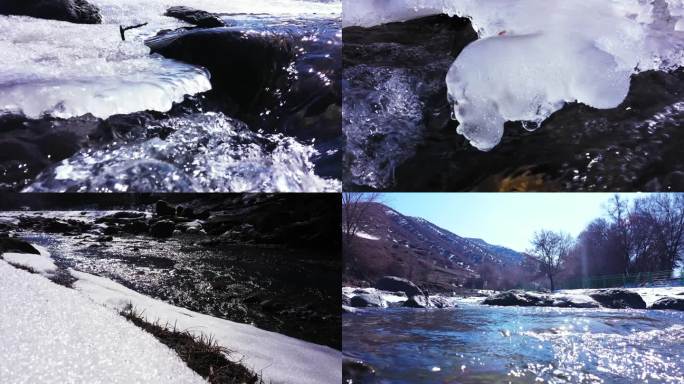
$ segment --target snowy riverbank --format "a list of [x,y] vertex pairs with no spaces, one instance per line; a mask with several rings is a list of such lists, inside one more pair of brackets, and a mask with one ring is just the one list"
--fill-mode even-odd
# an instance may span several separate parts
[[[148,321],[174,325],[178,329],[187,330],[194,335],[212,336],[219,345],[231,351],[229,359],[238,362],[261,376],[266,383],[306,383],[341,382],[341,355],[339,351],[259,329],[250,325],[236,323],[191,311],[142,295],[105,278],[70,270],[71,275],[77,279],[72,289],[60,286],[46,279],[56,271],[46,250],[39,255],[5,253],[0,264],[0,291],[0,337],[4,341],[0,347],[0,372],[12,382],[52,380],[56,382],[92,382],[102,378],[102,372],[107,372],[112,382],[186,383],[203,382],[201,378],[184,365],[175,353],[117,314],[130,304]],[[9,262],[39,273],[30,273],[11,266]]]

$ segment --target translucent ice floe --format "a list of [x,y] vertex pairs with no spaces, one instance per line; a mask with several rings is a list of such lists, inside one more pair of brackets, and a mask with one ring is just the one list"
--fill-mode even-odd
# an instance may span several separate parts
[[211,89],[208,72],[201,68],[150,55],[148,48],[138,41],[121,42],[117,25],[82,25],[23,17],[0,17],[0,91],[0,111],[20,112],[31,118],[39,118],[44,115],[66,118],[83,115],[89,113],[101,118],[144,110],[166,111],[171,108],[173,102],[182,101],[184,95],[202,92]]
[[278,134],[265,134],[252,132],[241,122],[228,118],[222,114],[206,113],[165,120],[152,130],[175,131],[163,140],[158,138],[136,143],[114,144],[101,149],[83,151],[69,159],[62,161],[40,175],[34,183],[25,189],[26,192],[66,191],[89,192],[143,192],[156,191],[179,192],[310,192],[317,191],[326,192],[339,191],[341,187],[340,181],[323,179],[315,174],[312,159],[319,154],[312,146],[300,143],[293,138]]
[[422,0],[370,1],[355,11],[358,2],[347,0],[344,8],[353,10],[345,16],[344,26],[359,25],[368,26],[393,21],[400,21],[423,15],[442,13],[470,18],[481,39],[465,48],[453,64],[446,79],[455,117],[460,123],[459,132],[468,138],[474,146],[482,150],[490,150],[500,142],[505,121],[526,121],[528,128],[533,129],[568,102],[580,102],[596,108],[613,108],[621,104],[629,90],[631,75],[645,70],[668,70],[681,66],[684,61],[683,4],[681,0],[588,0],[584,1],[486,0]]
[[[174,102],[182,101],[184,96],[210,90],[209,74],[204,69],[151,55],[142,41],[163,29],[181,27],[183,23],[175,19],[162,16],[168,7],[181,4],[166,0],[92,0],[101,10],[104,23],[100,25],[86,25],[16,16],[0,16],[0,113],[22,113],[31,118],[39,118],[45,115],[67,118],[90,113],[99,118],[145,110],[168,111]],[[238,0],[188,0],[181,5],[216,12],[237,13],[300,14],[335,15],[340,13],[340,3],[335,1],[320,2],[293,0],[250,1]],[[119,25],[130,25],[148,22],[143,28],[127,31],[125,43],[120,38]]]

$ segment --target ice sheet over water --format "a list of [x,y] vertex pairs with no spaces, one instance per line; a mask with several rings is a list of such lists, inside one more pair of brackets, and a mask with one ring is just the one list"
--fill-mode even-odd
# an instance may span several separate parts
[[[166,9],[179,3],[166,0],[92,0],[100,8],[104,19],[102,25],[85,25],[15,16],[0,16],[0,112],[22,112],[29,117],[38,118],[45,114],[65,118],[91,113],[101,118],[144,110],[168,111],[174,102],[181,101],[185,95],[210,90],[209,74],[201,68],[150,55],[142,40],[165,28],[174,28],[184,25],[177,20],[163,16]],[[336,2],[321,2],[290,0],[252,1],[188,0],[181,5],[218,12],[237,13],[241,12],[297,15],[317,13],[328,17],[339,12],[340,4]],[[127,32],[127,42],[121,42],[118,26],[144,23],[149,23],[145,28]]]
[[220,113],[203,113],[165,120],[147,129],[174,132],[164,139],[156,137],[150,140],[132,143],[114,143],[102,149],[83,151],[42,173],[33,184],[26,188],[24,192],[143,192],[158,191],[181,192],[290,192],[339,191],[341,187],[339,181],[323,179],[315,174],[312,159],[319,154],[311,145],[303,144],[290,137],[279,134],[254,133],[241,122],[231,119]]
[[344,25],[369,26],[394,21],[400,21],[431,14],[443,13],[470,18],[481,39],[467,47],[455,61],[446,79],[455,117],[460,123],[459,132],[467,137],[474,146],[482,150],[490,150],[498,144],[503,134],[503,124],[507,121],[526,121],[528,128],[533,129],[568,102],[576,101],[598,108],[615,108],[622,102],[628,93],[632,74],[648,70],[668,70],[682,65],[684,41],[684,5],[681,0],[590,0],[584,1],[490,0],[485,2],[474,0],[449,1],[445,0],[374,0],[362,4],[347,0],[345,6]]

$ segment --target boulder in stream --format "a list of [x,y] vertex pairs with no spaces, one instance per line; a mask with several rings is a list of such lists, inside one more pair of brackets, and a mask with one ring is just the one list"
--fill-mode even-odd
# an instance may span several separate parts
[[684,298],[674,297],[664,297],[657,300],[651,307],[651,309],[662,310],[675,310],[684,311]]
[[13,253],[36,254],[41,254],[38,250],[29,243],[23,240],[15,238],[5,237],[0,237],[0,254],[12,252]]
[[84,0],[2,0],[0,3],[0,14],[5,15],[19,15],[45,19],[64,21],[83,24],[99,24],[103,21],[98,7]]
[[637,309],[646,309],[646,304],[638,293],[622,289],[604,289],[589,294],[589,296],[598,302],[604,307],[618,309],[628,308]]
[[409,297],[416,296],[420,296],[424,295],[421,289],[412,282],[406,279],[398,277],[392,276],[385,276],[378,280],[379,281],[375,284],[375,288],[380,290],[392,292],[403,292]]

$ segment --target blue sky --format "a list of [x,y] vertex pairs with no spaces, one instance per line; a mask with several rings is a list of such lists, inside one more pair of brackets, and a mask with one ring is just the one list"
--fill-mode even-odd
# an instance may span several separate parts
[[[421,217],[460,236],[481,238],[492,244],[505,246],[518,251],[525,251],[534,232],[539,229],[562,230],[576,236],[594,219],[605,214],[604,205],[614,195],[610,193],[525,193],[518,194],[500,193],[416,193],[383,193],[383,202],[405,215]],[[638,194],[619,194],[628,199],[634,199]]]

